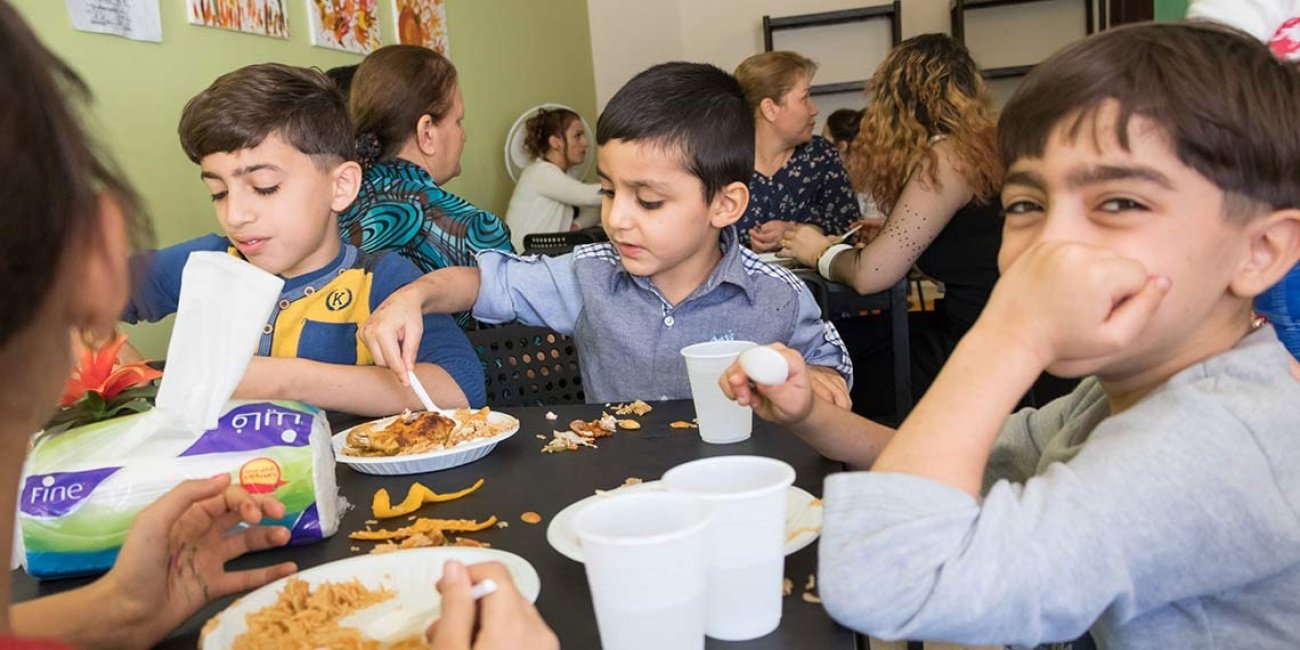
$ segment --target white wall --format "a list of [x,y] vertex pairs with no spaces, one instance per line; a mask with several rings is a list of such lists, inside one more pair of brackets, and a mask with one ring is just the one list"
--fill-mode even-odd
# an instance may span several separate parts
[[[602,108],[615,91],[633,75],[652,64],[670,60],[705,61],[731,71],[746,57],[763,49],[762,24],[763,15],[782,16],[870,6],[878,0],[588,0],[598,107]],[[1065,43],[1084,36],[1082,0],[1055,0],[1014,7],[998,7],[966,13],[966,40],[977,62],[986,68],[1037,62]],[[774,48],[797,50],[820,62],[817,84],[867,79],[889,48],[890,33],[885,20],[775,33]],[[903,37],[929,32],[950,33],[949,0],[902,0]],[[840,107],[861,107],[864,100],[858,92],[816,97],[823,116]],[[994,94],[1001,102],[1014,90],[1016,80],[990,82]]]

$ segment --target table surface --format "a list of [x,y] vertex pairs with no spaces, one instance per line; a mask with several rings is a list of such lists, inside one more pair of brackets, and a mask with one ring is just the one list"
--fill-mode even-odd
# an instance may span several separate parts
[[[368,550],[369,544],[350,541],[346,533],[364,528],[374,491],[385,486],[398,501],[415,479],[438,492],[455,491],[486,477],[485,485],[469,497],[422,508],[421,516],[482,519],[493,514],[510,525],[469,535],[496,548],[523,556],[536,568],[543,586],[536,606],[566,648],[598,648],[598,635],[585,573],[581,565],[557,553],[546,541],[546,526],[561,509],[602,489],[616,488],[631,476],[652,481],[677,464],[701,457],[743,454],[780,458],[796,468],[796,485],[820,497],[823,477],[839,468],[780,427],[755,419],[754,435],[747,441],[725,445],[704,444],[695,429],[670,429],[669,422],[695,417],[690,401],[655,403],[653,412],[639,418],[644,428],[596,441],[600,448],[553,454],[539,453],[543,442],[536,437],[575,419],[595,419],[603,410],[598,404],[507,409],[521,420],[521,430],[480,461],[436,473],[394,477],[363,475],[339,464],[337,474],[340,491],[354,506],[344,516],[337,535],[318,544],[263,552],[234,561],[233,568],[264,565],[291,559],[306,568],[358,554],[352,547]],[[785,573],[795,584],[794,594],[784,599],[782,624],[773,634],[747,642],[707,641],[708,648],[855,648],[855,634],[833,622],[820,605],[808,603],[800,597],[805,580],[816,571],[817,543],[787,557]],[[16,602],[86,584],[86,578],[38,582],[18,570],[13,575],[13,596]],[[230,603],[232,596],[206,607],[159,647],[195,648],[202,623]],[[528,510],[540,513],[544,520],[535,526],[521,522],[520,515]],[[356,422],[356,418],[334,416],[330,422],[336,431]],[[545,420],[548,409],[560,416],[555,423]]]

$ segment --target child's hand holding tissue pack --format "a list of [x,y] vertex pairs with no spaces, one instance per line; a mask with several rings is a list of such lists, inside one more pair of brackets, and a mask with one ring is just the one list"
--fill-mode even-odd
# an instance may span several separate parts
[[280,401],[228,401],[243,375],[283,284],[282,280],[226,254],[201,252],[191,254],[183,275],[182,290],[165,372],[155,410],[39,437],[26,463],[19,496],[19,522],[28,573],[41,578],[103,572],[111,567],[135,514],[182,481],[229,473],[233,482],[251,493],[272,495],[286,506],[282,520],[262,522],[291,529],[291,544],[312,543],[336,533],[340,514],[328,423],[320,409],[303,403]]

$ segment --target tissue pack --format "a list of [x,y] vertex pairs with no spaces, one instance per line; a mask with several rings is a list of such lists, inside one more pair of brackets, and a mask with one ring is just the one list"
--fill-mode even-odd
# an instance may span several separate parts
[[19,520],[27,573],[37,577],[58,577],[102,572],[110,568],[136,514],[183,480],[208,478],[224,472],[250,493],[272,495],[287,506],[284,519],[262,522],[291,529],[291,545],[312,543],[336,533],[340,516],[328,422],[320,409],[303,403],[282,401],[228,401],[215,427],[198,434],[172,424],[156,410],[90,425],[40,438],[29,455],[20,487]]

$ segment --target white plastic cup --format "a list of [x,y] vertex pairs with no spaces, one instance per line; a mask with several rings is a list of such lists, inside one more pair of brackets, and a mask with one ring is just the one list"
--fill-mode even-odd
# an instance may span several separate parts
[[709,557],[707,531],[711,518],[709,503],[687,495],[653,491],[643,491],[604,498],[577,512],[573,525],[584,550],[585,568],[592,596],[602,648],[606,650],[656,650],[667,649],[702,650],[704,637],[707,567]]
[[685,360],[701,438],[707,443],[722,444],[738,442],[748,439],[752,435],[753,415],[751,407],[740,405],[726,397],[719,385],[719,381],[723,373],[736,359],[741,352],[758,344],[748,341],[718,341],[693,344],[680,350]]
[[751,456],[725,456],[692,461],[673,468],[663,475],[663,483],[671,493],[693,496],[712,504],[713,519],[709,529],[709,587],[705,633],[718,640],[737,641],[753,639],[769,634],[779,626],[782,612],[782,590],[786,528],[787,492],[795,477],[795,470],[787,463],[771,458]]

